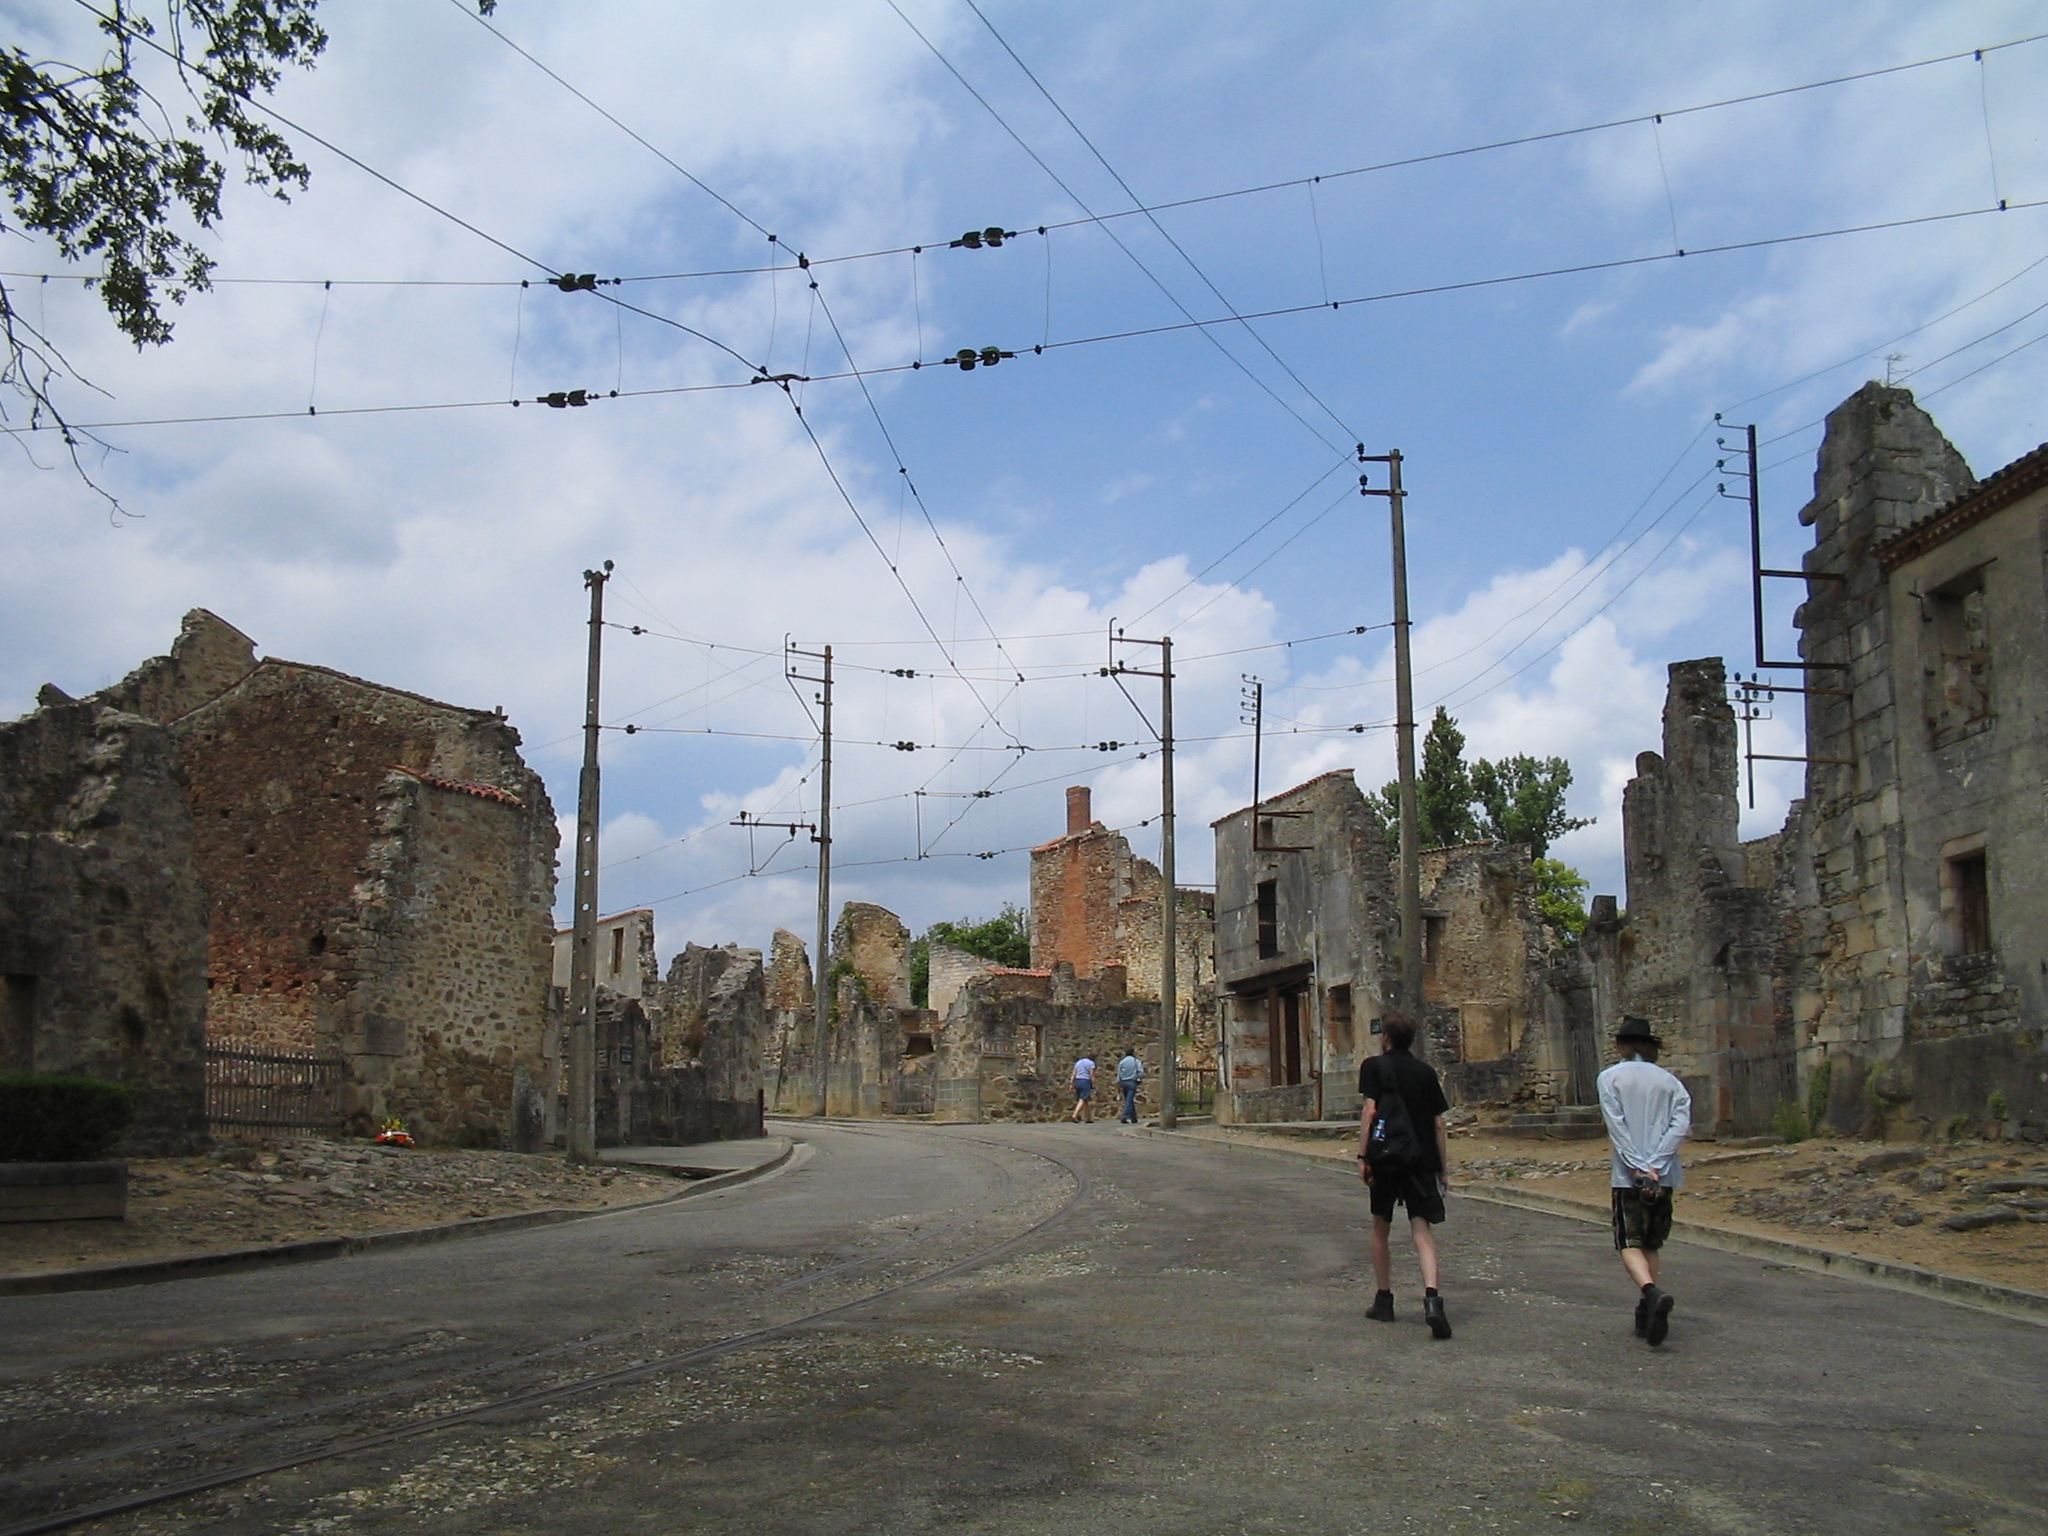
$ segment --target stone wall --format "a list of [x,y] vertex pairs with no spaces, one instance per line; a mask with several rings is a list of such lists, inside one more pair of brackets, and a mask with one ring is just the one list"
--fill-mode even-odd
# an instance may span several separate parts
[[[1063,962],[1083,979],[1099,976],[1112,967],[1124,970],[1130,997],[1157,1001],[1162,992],[1161,919],[1162,876],[1156,865],[1135,856],[1126,837],[1092,820],[1090,791],[1082,785],[1067,790],[1067,832],[1031,851],[1032,969],[1046,970]],[[1186,1020],[1191,999],[1214,975],[1214,898],[1207,892],[1182,889],[1176,911],[1176,988]]]
[[1770,1129],[1779,1105],[1798,1096],[1792,996],[1814,888],[1803,848],[1806,807],[1795,802],[1784,832],[1745,845],[1738,837],[1740,748],[1721,659],[1705,658],[1670,665],[1661,753],[1641,753],[1622,802],[1629,919],[1624,928],[1589,930],[1588,945],[1597,958],[1611,942],[1618,983],[1614,1014],[1602,1022],[1604,1038],[1626,1013],[1645,1017],[1665,1042],[1661,1062],[1687,1083],[1701,1132],[1758,1132]]
[[345,1106],[359,1129],[395,1114],[424,1139],[494,1147],[508,1140],[514,1075],[541,1076],[551,954],[546,902],[552,894],[554,830],[502,798],[393,772],[378,792],[376,833],[345,912],[332,914],[319,931],[327,934],[314,1021],[315,1041],[341,1050],[352,1066]]
[[953,1000],[965,984],[989,973],[989,961],[950,944],[935,940],[929,943],[927,1004],[930,1009],[942,1016],[950,1009]]
[[765,980],[767,1042],[764,1053],[763,1074],[768,1104],[773,1113],[814,1114],[817,1100],[815,1020],[813,998],[815,983],[810,960],[802,940],[785,928],[775,930]]
[[91,701],[73,701],[46,687],[41,708],[0,728],[0,1070],[69,1073],[128,1083],[137,1090],[137,1118],[121,1149],[132,1154],[180,1155],[205,1147],[204,1033],[207,900],[195,858],[183,771],[172,735],[158,723]]
[[1807,744],[1806,791],[1779,834],[1742,844],[1735,835],[1738,744],[1718,659],[1674,665],[1662,754],[1644,753],[1624,800],[1628,917],[1591,923],[1579,969],[1606,1032],[1624,1011],[1648,1016],[1670,1042],[1665,1060],[1694,1085],[1696,1122],[1736,1130],[1767,1129],[1775,1105],[1801,1102],[1823,1062],[1830,1073],[1826,1120],[1839,1131],[1928,1136],[1959,1126],[2048,1137],[2048,816],[2039,788],[2048,778],[2048,539],[2048,449],[2027,457],[1982,484],[1907,391],[1870,383],[1831,412],[1803,522],[1814,529],[1805,602],[1798,608]]
[[249,639],[204,610],[192,612],[169,656],[148,661],[103,695],[159,714],[185,766],[193,857],[212,899],[206,980],[209,1042],[341,1054],[347,1063],[346,1106],[354,1131],[397,1113],[423,1138],[497,1144],[510,1135],[514,1079],[540,1074],[548,999],[556,827],[544,787],[518,756],[519,736],[498,713],[460,708],[307,664],[255,658]]
[[1448,1092],[1458,1103],[1512,1099],[1528,1080],[1549,1072],[1563,1042],[1551,1032],[1560,1021],[1546,1011],[1544,976],[1560,957],[1561,944],[1538,910],[1534,873],[1527,847],[1480,843],[1426,850],[1420,856],[1420,872],[1426,939],[1423,986],[1430,1055],[1446,1078]]
[[1115,1064],[1127,1046],[1136,1048],[1148,1074],[1138,1102],[1142,1116],[1157,1114],[1159,1058],[1158,1003],[1124,997],[1120,987],[1077,976],[1072,967],[1061,962],[1040,976],[1013,971],[975,978],[959,990],[937,1031],[935,1118],[953,1121],[1041,1121],[1065,1118],[1072,1111],[1071,1065],[1083,1053],[1099,1062],[1096,1114],[1106,1118],[1115,1116],[1119,1100],[1113,1083]]

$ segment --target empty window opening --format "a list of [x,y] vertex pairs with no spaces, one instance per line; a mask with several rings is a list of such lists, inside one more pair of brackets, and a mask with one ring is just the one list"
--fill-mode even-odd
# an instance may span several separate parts
[[1256,886],[1257,942],[1258,957],[1263,959],[1276,957],[1279,953],[1277,898],[1277,884],[1273,881],[1264,881]]
[[1947,863],[1951,901],[1951,913],[1957,954],[1982,954],[1993,949],[1990,920],[1987,859],[1982,850],[1949,859]]
[[612,930],[611,941],[610,973],[615,977],[622,975],[624,962],[624,950],[625,930],[621,927]]
[[1991,717],[1991,663],[1983,571],[1982,567],[1921,598],[1929,728],[1936,746],[1945,745],[1988,725]]
[[1334,1051],[1346,1056],[1353,1051],[1355,1043],[1352,992],[1350,985],[1335,985],[1330,988],[1327,995],[1328,1012],[1331,1038]]
[[37,1007],[38,976],[30,974],[0,976],[0,1070],[27,1072],[33,1070]]

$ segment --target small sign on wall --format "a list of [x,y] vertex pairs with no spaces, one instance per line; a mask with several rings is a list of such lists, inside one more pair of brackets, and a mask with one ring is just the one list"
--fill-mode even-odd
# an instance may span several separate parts
[[1369,1030],[1370,1034],[1374,1036],[1380,1036],[1383,1032],[1383,1021],[1379,1018],[1375,1018],[1370,1021]]

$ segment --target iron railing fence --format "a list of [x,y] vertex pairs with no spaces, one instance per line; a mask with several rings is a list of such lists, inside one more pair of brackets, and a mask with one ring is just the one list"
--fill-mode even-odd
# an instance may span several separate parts
[[266,1051],[227,1046],[208,1046],[205,1051],[207,1120],[210,1128],[241,1130],[250,1129],[332,1132],[343,1128],[341,1093],[345,1062],[337,1053]]

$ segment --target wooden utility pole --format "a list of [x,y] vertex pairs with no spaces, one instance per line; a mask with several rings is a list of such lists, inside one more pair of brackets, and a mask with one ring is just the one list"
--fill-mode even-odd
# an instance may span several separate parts
[[814,1031],[816,1071],[815,1115],[825,1116],[828,1105],[829,1029],[832,1002],[829,993],[831,915],[830,903],[833,651],[829,644],[817,653],[791,647],[788,654],[821,661],[821,674],[813,676],[789,669],[791,679],[820,683],[821,784],[819,822],[814,837],[818,847],[816,947],[814,958]]
[[1175,863],[1175,812],[1172,695],[1171,637],[1140,641],[1113,631],[1112,646],[1121,643],[1152,645],[1160,649],[1161,663],[1158,673],[1129,668],[1113,661],[1108,673],[1157,677],[1162,684],[1162,716],[1158,733],[1162,763],[1161,836],[1161,980],[1160,1127],[1173,1130],[1177,1124],[1177,1042],[1178,1018],[1177,935],[1177,893]]
[[590,1163],[596,1160],[594,1113],[596,1006],[595,965],[600,776],[598,750],[600,723],[601,649],[604,589],[613,565],[608,559],[601,570],[588,570],[583,574],[590,596],[584,755],[580,777],[573,894],[572,963],[567,1051],[568,1079],[567,1151],[571,1162]]
[[1389,465],[1389,485],[1382,490],[1370,487],[1367,475],[1360,475],[1361,495],[1387,497],[1390,513],[1395,661],[1399,836],[1400,1004],[1419,1024],[1424,1001],[1422,983],[1424,948],[1419,882],[1419,823],[1416,788],[1415,716],[1413,703],[1401,453],[1397,448],[1384,455],[1366,455],[1361,444],[1357,454],[1360,463],[1380,462]]

